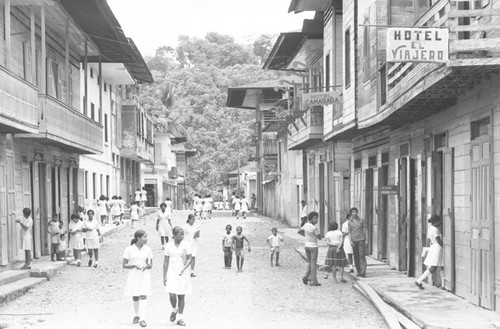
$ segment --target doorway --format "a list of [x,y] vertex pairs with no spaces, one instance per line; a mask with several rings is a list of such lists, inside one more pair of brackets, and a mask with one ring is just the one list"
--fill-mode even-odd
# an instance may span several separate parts
[[[388,232],[388,195],[383,194],[379,194],[378,222],[378,259],[383,260],[387,260],[387,254]],[[379,170],[379,186],[388,186],[389,182],[389,165],[383,165]]]
[[320,163],[319,166],[319,207],[320,229],[320,233],[323,237],[324,236],[326,232],[326,221],[327,223],[325,208],[325,168],[324,163]]
[[364,217],[366,221],[368,229],[367,230],[367,247],[366,254],[371,256],[373,249],[373,229],[374,221],[373,215],[374,201],[373,197],[374,181],[373,183],[374,176],[373,167],[365,170],[365,204],[364,211],[365,209]]
[[398,159],[399,161],[399,193],[400,197],[399,202],[399,220],[398,227],[399,245],[398,249],[399,253],[399,271],[406,271],[408,276],[415,276],[415,264],[416,260],[415,253],[415,219],[414,217],[415,211],[414,207],[415,203],[415,169],[416,161],[408,156],[405,156]]

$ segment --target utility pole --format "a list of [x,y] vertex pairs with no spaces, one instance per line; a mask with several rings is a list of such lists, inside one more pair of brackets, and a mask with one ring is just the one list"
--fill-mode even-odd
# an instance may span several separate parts
[[237,183],[238,191],[238,198],[240,195],[241,188],[240,169],[240,144],[239,140],[240,136],[239,115],[239,113],[237,109],[236,112],[236,121],[238,126],[237,127],[237,163],[237,169],[238,179]]

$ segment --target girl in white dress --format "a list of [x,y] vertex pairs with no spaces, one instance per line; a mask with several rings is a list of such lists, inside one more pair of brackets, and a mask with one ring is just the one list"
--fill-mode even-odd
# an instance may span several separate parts
[[197,252],[197,247],[198,239],[200,235],[200,231],[199,227],[195,222],[195,216],[191,214],[188,217],[186,224],[183,228],[184,230],[184,241],[188,242],[190,246],[192,258],[191,259],[191,277],[195,277],[194,271]]
[[134,227],[134,223],[139,221],[139,212],[140,210],[137,202],[133,201],[131,206],[130,209],[131,227],[132,228]]
[[342,229],[341,230],[343,234],[344,238],[343,248],[348,260],[349,265],[350,269],[349,272],[352,273],[354,272],[353,265],[353,250],[352,246],[348,229],[348,224],[351,217],[351,213],[348,213],[344,222],[342,225]]
[[177,226],[173,228],[173,240],[167,244],[164,253],[163,279],[166,291],[169,295],[170,302],[172,307],[172,312],[170,316],[170,321],[173,322],[177,319],[177,325],[185,326],[185,323],[182,318],[185,304],[185,295],[192,293],[191,279],[189,271],[185,270],[189,268],[192,258],[189,242],[183,241],[184,237],[184,230]]
[[119,225],[120,221],[121,213],[121,205],[119,201],[118,202],[118,197],[115,195],[114,195],[109,203],[109,206],[111,210],[111,215],[113,219],[113,223],[116,225]]
[[80,216],[77,214],[71,214],[71,220],[68,227],[69,235],[70,233],[69,250],[73,250],[73,254],[75,259],[75,264],[80,267],[81,264],[81,250],[84,249],[83,236],[83,232],[84,226],[83,221],[80,220]]
[[440,271],[440,268],[443,266],[442,261],[442,248],[443,244],[441,234],[439,230],[441,223],[441,219],[439,215],[434,215],[427,221],[432,224],[428,227],[427,236],[428,240],[430,240],[430,246],[429,251],[425,259],[424,264],[427,268],[425,272],[417,279],[415,283],[419,289],[424,290],[422,283],[430,274],[435,272],[436,270]]
[[161,203],[160,206],[160,211],[158,211],[157,216],[156,229],[158,232],[160,236],[162,247],[162,249],[164,249],[164,245],[169,242],[169,238],[172,234],[171,230],[172,230],[171,226],[170,213],[167,209],[168,209],[168,207],[166,203]]
[[108,202],[106,201],[106,197],[103,195],[102,194],[98,200],[98,211],[100,216],[101,224],[103,225],[108,223],[107,212],[108,214]]
[[135,233],[130,245],[125,250],[123,256],[123,261],[122,265],[124,269],[130,269],[126,283],[124,294],[126,296],[132,296],[135,315],[133,319],[133,323],[139,323],[141,327],[146,327],[147,325],[144,319],[147,306],[147,296],[151,294],[151,270],[153,263],[153,254],[151,248],[145,244],[147,244],[147,233],[142,230],[135,231]]
[[84,222],[84,228],[86,232],[85,235],[85,242],[87,250],[89,256],[88,267],[92,266],[93,255],[95,255],[95,261],[94,268],[98,267],[99,250],[100,246],[99,238],[100,234],[99,228],[99,224],[97,220],[94,220],[94,212],[91,208],[87,212],[87,218]]
[[241,208],[241,205],[239,197],[236,196],[233,201],[234,210],[235,216],[236,214],[236,219],[239,219],[239,212]]
[[243,217],[243,219],[246,219],[246,214],[248,211],[248,202],[244,195],[241,199],[240,201],[241,207],[241,213]]

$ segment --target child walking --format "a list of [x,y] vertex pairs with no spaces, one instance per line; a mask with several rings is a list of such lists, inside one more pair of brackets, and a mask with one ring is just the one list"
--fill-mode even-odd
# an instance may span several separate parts
[[80,216],[77,214],[71,214],[71,221],[69,224],[69,231],[70,235],[69,248],[73,250],[73,254],[75,261],[76,266],[81,266],[81,252],[84,248],[83,235],[83,223],[80,219]]
[[272,266],[274,266],[273,261],[273,257],[275,253],[276,255],[276,261],[275,266],[280,266],[279,262],[280,242],[284,242],[284,240],[282,236],[277,234],[278,232],[276,228],[272,228],[271,230],[272,234],[267,238],[267,242],[271,249],[270,258],[271,267]]
[[49,233],[51,242],[51,261],[56,261],[58,252],[58,246],[59,248],[61,230],[60,225],[57,214],[55,214],[52,218],[48,225],[47,232]]
[[328,246],[329,246],[325,260],[325,270],[324,279],[328,279],[328,272],[333,272],[333,277],[335,282],[338,283],[336,275],[337,267],[340,272],[340,282],[347,282],[343,276],[344,272],[344,268],[347,264],[347,260],[343,248],[343,233],[338,229],[338,225],[335,221],[329,225],[329,230],[325,236],[325,240]]
[[238,226],[236,229],[237,234],[233,236],[232,245],[232,247],[235,253],[237,265],[237,272],[242,272],[242,269],[244,261],[244,241],[246,241],[248,246],[248,252],[252,251],[251,250],[249,241],[242,233],[243,230],[241,226]]
[[134,226],[134,223],[139,221],[139,213],[140,209],[137,201],[133,201],[131,206],[130,209],[131,224],[131,228],[135,227]]
[[162,249],[164,249],[165,244],[169,243],[169,238],[172,234],[172,228],[170,216],[170,212],[166,209],[168,209],[166,203],[161,203],[160,206],[160,210],[157,214],[156,230],[157,230],[160,236],[161,243],[162,245]]
[[151,248],[145,244],[147,244],[147,233],[142,230],[137,230],[134,235],[134,237],[131,241],[131,245],[126,248],[123,255],[122,267],[125,269],[130,269],[126,283],[124,295],[132,297],[135,315],[133,319],[134,324],[139,323],[141,327],[146,327],[147,325],[146,321],[144,320],[147,307],[147,296],[151,294],[151,269],[153,265],[153,254]]
[[87,218],[84,222],[84,226],[86,234],[85,235],[85,243],[89,257],[88,266],[92,266],[93,260],[94,255],[95,259],[94,267],[97,268],[98,266],[99,254],[99,250],[100,246],[99,237],[101,234],[99,230],[99,225],[100,225],[96,219],[94,219],[94,212],[91,208],[87,212]]
[[226,232],[223,237],[222,242],[222,248],[224,255],[224,261],[225,269],[230,269],[232,264],[232,244],[233,234],[231,233],[232,229],[232,226],[228,224],[225,228]]

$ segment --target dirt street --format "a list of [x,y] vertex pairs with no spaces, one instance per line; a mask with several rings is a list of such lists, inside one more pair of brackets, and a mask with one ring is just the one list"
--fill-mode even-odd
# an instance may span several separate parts
[[[301,278],[305,269],[305,263],[293,249],[300,245],[294,240],[284,234],[285,243],[280,256],[281,267],[270,267],[269,262],[269,248],[265,241],[271,233],[271,227],[277,227],[279,231],[283,224],[264,218],[253,217],[238,220],[228,217],[220,217],[216,215],[210,220],[199,222],[201,233],[192,295],[187,295],[184,319],[188,328],[273,328],[305,329],[310,328],[386,328],[384,321],[372,305],[352,287],[352,282],[334,284],[331,278],[327,281],[319,275],[321,287],[311,287],[303,285]],[[99,268],[87,267],[87,257],[83,256],[82,267],[68,266],[50,281],[31,290],[27,294],[0,308],[0,328],[16,329],[47,328],[141,328],[132,323],[133,314],[132,303],[129,297],[123,297],[123,290],[127,272],[121,268],[123,250],[129,243],[135,229],[127,227],[105,239],[101,252]],[[162,282],[162,269],[163,259],[160,240],[154,228],[154,219],[149,218],[146,225],[139,226],[146,229],[155,256],[153,270],[153,295],[149,297],[148,314],[146,320],[149,328],[178,327],[169,321],[170,307]],[[243,273],[237,273],[233,254],[233,268],[229,270],[224,268],[221,243],[225,224],[232,224],[234,234],[237,225],[241,225],[251,243],[252,251],[246,253]],[[184,225],[188,212],[182,211],[173,213],[173,225]]]

